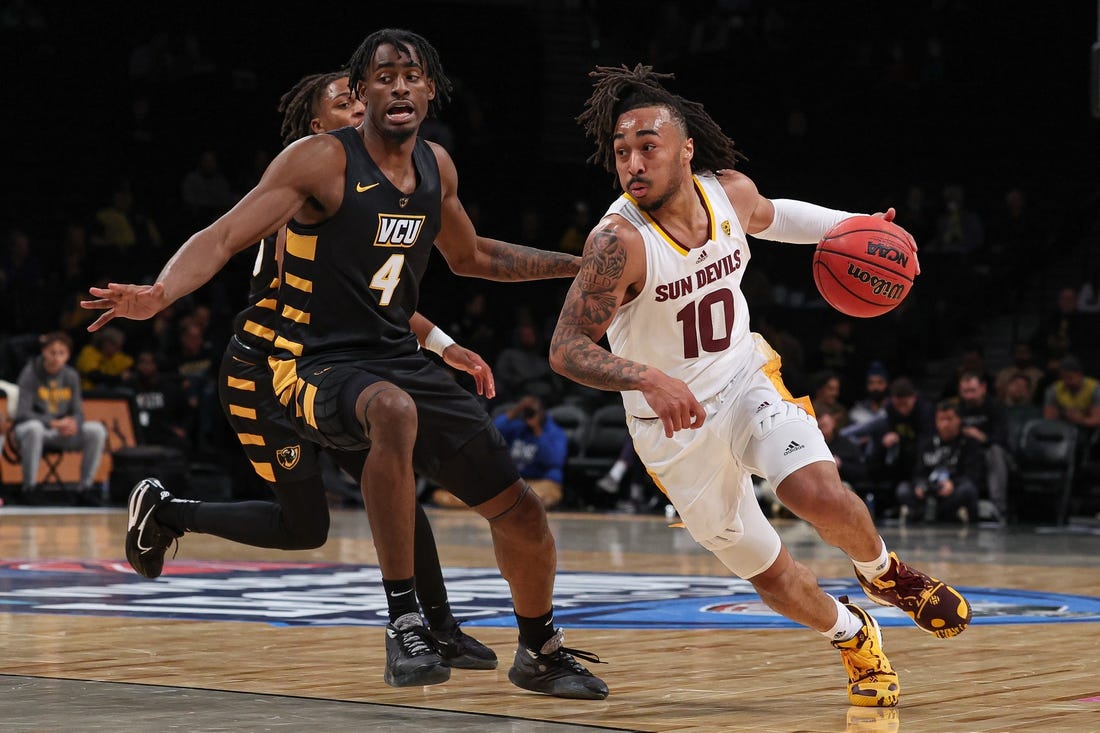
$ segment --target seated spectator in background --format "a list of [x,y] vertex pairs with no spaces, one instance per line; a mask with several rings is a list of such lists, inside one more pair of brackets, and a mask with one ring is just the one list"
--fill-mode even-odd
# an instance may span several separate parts
[[135,209],[134,195],[129,182],[124,180],[117,183],[112,191],[111,202],[96,212],[95,219],[99,229],[91,235],[90,242],[95,249],[90,261],[99,266],[111,262],[112,274],[120,281],[125,281],[125,277],[138,280],[155,269],[155,263],[161,259],[160,248],[162,241],[158,227],[151,217]]
[[834,417],[838,427],[844,428],[848,423],[848,411],[845,405],[840,402],[841,380],[839,374],[830,370],[825,370],[814,375],[812,379],[812,387],[811,402],[816,415],[828,414]]
[[101,422],[84,420],[80,375],[68,364],[72,346],[71,338],[63,332],[53,332],[42,336],[42,353],[26,364],[18,379],[19,397],[14,423],[13,434],[15,446],[21,455],[23,474],[22,495],[27,502],[36,502],[37,477],[43,452],[47,448],[82,452],[78,499],[83,503],[98,505],[100,496],[92,485],[106,445],[107,429]]
[[962,423],[957,404],[951,401],[943,401],[937,405],[935,412],[935,434],[921,439],[911,479],[898,484],[897,495],[900,506],[899,520],[919,521],[924,517],[928,500],[934,501],[934,515],[937,521],[957,520],[966,523],[977,517],[979,490],[984,481],[984,463],[980,447],[962,432]]
[[867,463],[862,448],[853,440],[839,433],[837,421],[833,415],[826,413],[817,416],[817,423],[833,456],[838,468],[842,482],[851,490],[855,490],[864,485],[869,475]]
[[497,397],[500,402],[514,401],[527,394],[537,396],[548,404],[556,404],[559,391],[559,381],[549,365],[548,351],[536,328],[529,324],[520,324],[515,331],[515,344],[501,351],[493,368],[496,381]]
[[1035,347],[1049,359],[1061,359],[1072,354],[1079,355],[1095,338],[1095,334],[1089,332],[1087,315],[1078,310],[1078,296],[1075,288],[1066,286],[1057,291],[1055,306],[1043,318],[1035,338]]
[[191,223],[196,227],[204,227],[234,206],[239,198],[233,190],[228,179],[221,170],[217,153],[211,149],[206,149],[200,153],[196,166],[184,176],[181,182],[181,197],[191,216]]
[[991,501],[996,509],[998,518],[1007,517],[1007,499],[1010,464],[1007,418],[1000,406],[988,392],[988,387],[981,374],[974,372],[964,372],[958,381],[959,407],[963,434],[975,442],[980,448],[986,463],[986,483],[978,488],[986,489],[980,493]]
[[888,398],[889,374],[885,366],[879,361],[874,361],[868,368],[865,378],[865,388],[864,397],[856,402],[848,412],[849,424],[862,424],[884,415]]
[[561,501],[563,493],[563,477],[568,448],[568,439],[566,434],[545,411],[544,405],[538,396],[529,394],[524,396],[509,410],[495,418],[494,422],[509,446],[511,455],[522,477],[547,508],[555,506]]
[[1000,402],[1005,413],[1008,426],[1008,443],[1011,453],[1019,447],[1019,440],[1023,427],[1028,421],[1043,417],[1042,409],[1032,399],[1033,386],[1026,374],[1018,373],[1006,383],[1004,397]]
[[178,377],[161,371],[153,350],[144,350],[138,353],[132,385],[140,443],[147,445],[152,445],[176,448],[188,456],[193,442],[188,429],[194,422],[193,410]]
[[4,331],[8,333],[34,333],[46,326],[44,316],[53,310],[48,305],[45,296],[45,269],[40,259],[32,250],[30,237],[23,230],[13,229],[7,233],[4,252],[0,252],[0,312],[3,316]]
[[133,358],[123,351],[126,336],[121,329],[109,326],[94,333],[91,342],[83,347],[79,353],[75,365],[82,378],[82,389],[86,392],[107,389],[116,389],[124,386],[132,376]]
[[995,388],[996,397],[1003,402],[1006,397],[1007,386],[1014,377],[1021,374],[1026,377],[1030,386],[1029,389],[1028,400],[1037,403],[1036,387],[1043,375],[1043,371],[1035,360],[1033,349],[1027,341],[1018,341],[1013,346],[1012,363],[998,371],[996,375]]
[[1100,380],[1085,375],[1080,361],[1072,356],[1066,356],[1059,362],[1060,376],[1046,391],[1043,408],[1043,416],[1048,419],[1062,420],[1076,426],[1078,430],[1078,463],[1083,463],[1089,459],[1091,443],[1098,434],[1097,428],[1100,427]]
[[920,441],[934,433],[934,409],[924,397],[918,393],[911,380],[906,377],[899,377],[892,382],[885,415],[863,424],[849,426],[841,430],[841,434],[860,443],[868,457],[870,479],[876,483],[885,483],[895,488],[901,481],[910,480],[917,458],[917,448]]
[[[628,435],[624,441],[616,459],[606,474],[596,481],[596,486],[611,497],[620,497],[616,503],[616,509],[629,513],[647,513],[659,510],[664,511],[671,506],[650,477],[635,450],[632,438]],[[624,484],[628,487],[624,497],[623,492]]]
[[953,379],[947,380],[939,399],[950,399],[958,397],[958,384],[963,375],[969,373],[978,374],[986,385],[994,384],[994,376],[987,370],[983,350],[979,344],[971,343],[962,346],[962,353],[956,366]]

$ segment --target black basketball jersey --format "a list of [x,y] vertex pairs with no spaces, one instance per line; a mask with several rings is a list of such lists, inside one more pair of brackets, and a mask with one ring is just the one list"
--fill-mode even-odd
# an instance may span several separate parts
[[276,255],[276,243],[277,235],[273,234],[260,242],[259,250],[250,281],[248,304],[234,319],[234,336],[246,345],[267,354],[271,353],[278,323],[276,299],[279,282]]
[[415,353],[419,346],[408,322],[417,307],[419,288],[440,225],[441,187],[438,165],[429,144],[418,138],[412,155],[418,178],[416,190],[408,196],[394,187],[370,157],[356,128],[343,128],[329,133],[342,141],[347,158],[343,203],[332,217],[316,225],[304,225],[293,220],[288,224],[282,280],[279,286],[277,335],[274,343],[278,352],[295,356],[301,365],[316,361],[316,357],[338,361],[362,358],[364,352],[380,359]]

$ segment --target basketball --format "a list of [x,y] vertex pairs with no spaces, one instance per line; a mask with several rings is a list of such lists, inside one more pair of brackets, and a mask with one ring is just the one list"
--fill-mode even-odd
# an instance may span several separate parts
[[864,318],[879,316],[898,306],[910,292],[917,270],[914,240],[904,229],[877,216],[854,216],[841,221],[823,236],[817,246],[813,260],[813,275],[818,290],[825,301],[835,309],[849,316]]

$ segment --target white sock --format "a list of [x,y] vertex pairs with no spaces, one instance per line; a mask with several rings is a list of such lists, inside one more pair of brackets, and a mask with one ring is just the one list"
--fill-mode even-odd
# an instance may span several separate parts
[[622,461],[616,461],[609,470],[608,475],[616,482],[621,480],[624,475],[628,465]]
[[859,632],[863,625],[860,619],[834,597],[830,596],[837,608],[838,614],[836,622],[829,630],[820,633],[832,642],[845,641],[851,639]]
[[884,541],[880,538],[881,548],[879,556],[875,560],[861,562],[853,558],[853,563],[860,575],[867,580],[873,580],[881,576],[888,568],[890,564],[889,554]]

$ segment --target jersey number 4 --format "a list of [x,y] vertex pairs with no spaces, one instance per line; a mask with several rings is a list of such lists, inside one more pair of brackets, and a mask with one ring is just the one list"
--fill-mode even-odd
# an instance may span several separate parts
[[388,306],[400,281],[405,257],[401,254],[392,254],[372,277],[369,288],[380,290],[379,305]]
[[[683,352],[685,358],[697,358],[700,354],[700,350],[711,353],[724,351],[731,344],[734,309],[734,296],[730,290],[725,288],[711,292],[697,301],[690,302],[676,314],[676,320],[682,324],[683,338]],[[716,311],[721,313],[721,324],[717,324],[715,319]],[[717,333],[717,325],[722,326],[722,334]]]

